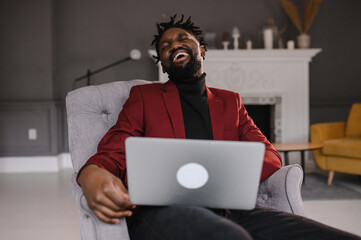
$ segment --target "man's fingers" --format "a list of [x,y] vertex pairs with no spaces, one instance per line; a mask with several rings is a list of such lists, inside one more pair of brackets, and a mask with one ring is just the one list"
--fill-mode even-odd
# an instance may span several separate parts
[[97,205],[102,205],[114,211],[118,211],[125,210],[123,209],[113,202],[113,200],[108,197],[105,193],[100,193],[100,192],[95,196],[94,203]]
[[118,178],[114,178],[114,185],[115,185],[117,189],[118,187],[120,191],[124,193],[127,193],[128,195],[128,190],[126,188],[123,184],[121,180]]
[[123,210],[132,209],[134,208],[134,204],[130,202],[129,197],[128,195],[124,195],[121,197],[117,197],[118,194],[113,193],[115,192],[109,192],[111,193],[107,193],[109,197],[119,208]]
[[101,217],[105,217],[106,219],[107,220],[116,218],[127,217],[131,216],[133,214],[132,212],[128,210],[129,211],[114,211],[104,206],[98,205],[94,211],[99,213],[103,216]]
[[134,208],[134,204],[131,203],[129,199],[129,195],[126,189],[122,189],[122,184],[121,186],[117,185],[115,188],[107,188],[107,186],[104,190],[104,194],[117,206],[121,209],[124,210],[128,209],[132,209]]
[[108,216],[101,211],[97,210],[94,210],[95,215],[101,220],[108,223],[119,224],[120,222],[120,218],[123,217],[131,216],[132,212],[128,211],[124,211],[124,212],[117,214],[119,215],[118,217],[114,217]]
[[98,218],[103,221],[109,223],[116,223],[114,224],[120,223],[120,220],[116,218],[111,218],[106,216],[100,211],[94,209],[93,211]]

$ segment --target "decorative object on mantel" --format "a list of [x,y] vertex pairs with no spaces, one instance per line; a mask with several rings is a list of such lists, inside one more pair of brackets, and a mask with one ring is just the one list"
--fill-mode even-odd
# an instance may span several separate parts
[[264,47],[266,49],[273,49],[273,32],[272,28],[267,27],[263,29],[263,33]]
[[224,50],[228,50],[229,42],[230,44],[229,40],[229,36],[228,32],[224,32],[223,35],[222,43],[223,47]]
[[273,44],[274,46],[278,46],[279,49],[283,49],[284,47],[283,39],[282,36],[285,31],[286,31],[287,27],[287,25],[283,25],[285,26],[281,29],[279,29],[274,19],[273,18],[269,18],[267,22],[268,23],[267,27],[272,29],[273,31]]
[[284,47],[284,44],[282,36],[285,31],[286,31],[287,27],[287,26],[286,24],[283,28],[277,31],[277,32],[278,48],[281,49],[285,48]]
[[291,50],[295,48],[295,42],[293,40],[289,40],[288,42],[287,40],[287,49]]
[[235,50],[238,50],[239,48],[239,41],[238,41],[240,37],[240,32],[238,28],[236,27],[234,27],[232,31],[232,36],[234,41],[233,44]]
[[251,50],[252,48],[252,41],[251,40],[247,40],[246,43],[246,48],[247,50]]
[[281,3],[287,14],[290,18],[295,27],[297,28],[300,34],[297,38],[297,43],[299,48],[309,48],[311,39],[310,40],[310,35],[308,34],[307,33],[312,23],[323,0],[304,0],[303,24],[303,29],[301,25],[301,20],[297,6],[290,0],[280,0]]

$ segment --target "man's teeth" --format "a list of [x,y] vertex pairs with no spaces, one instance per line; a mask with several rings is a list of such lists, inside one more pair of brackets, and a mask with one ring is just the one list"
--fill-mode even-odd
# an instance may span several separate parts
[[184,52],[179,52],[181,53],[177,53],[174,58],[173,61],[176,61],[174,60],[178,59],[178,57],[187,56],[188,54]]

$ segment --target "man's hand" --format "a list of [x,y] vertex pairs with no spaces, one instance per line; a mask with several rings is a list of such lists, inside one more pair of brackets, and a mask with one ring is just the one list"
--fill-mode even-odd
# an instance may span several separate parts
[[78,181],[82,188],[85,197],[90,208],[96,215],[100,219],[109,223],[120,223],[119,218],[133,215],[131,210],[136,207],[129,200],[128,192],[119,178],[116,177],[109,172],[95,165],[87,165],[81,172]]

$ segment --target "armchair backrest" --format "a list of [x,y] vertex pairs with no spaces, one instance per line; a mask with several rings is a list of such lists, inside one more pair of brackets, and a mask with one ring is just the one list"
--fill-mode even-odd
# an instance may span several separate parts
[[89,86],[77,89],[68,93],[66,100],[67,117],[69,137],[69,148],[73,166],[75,172],[78,172],[80,169],[90,157],[96,153],[98,143],[108,130],[114,125],[123,106],[129,95],[130,90],[132,86],[136,85],[152,83],[151,81],[139,80],[131,80],[129,81],[120,81],[94,86]]
[[361,137],[361,103],[354,103],[350,111],[346,125],[346,129],[345,136],[348,137]]

